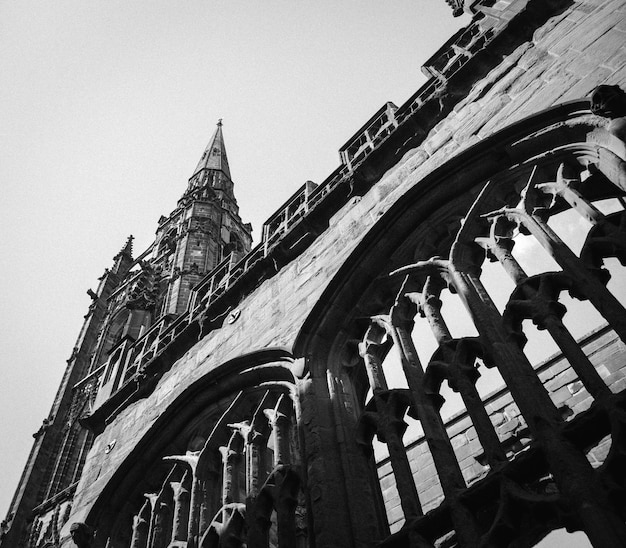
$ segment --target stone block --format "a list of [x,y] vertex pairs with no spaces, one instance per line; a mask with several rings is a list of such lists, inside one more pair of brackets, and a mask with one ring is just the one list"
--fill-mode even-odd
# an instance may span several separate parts
[[578,393],[582,388],[583,390],[583,383],[579,381],[575,381],[577,382],[572,383],[567,386],[568,389],[572,395]]
[[515,419],[509,420],[505,422],[496,429],[497,433],[501,440],[508,439],[520,426],[520,422],[516,417]]
[[398,498],[398,503],[392,507],[389,508],[387,512],[389,523],[394,523],[404,519],[404,514],[401,507]]
[[555,406],[559,407],[569,400],[572,396],[566,386],[564,386],[555,391],[550,393],[550,396]]
[[425,482],[433,479],[433,478],[437,479],[438,478],[435,465],[431,462],[424,465],[425,466],[418,467],[416,476],[416,480],[421,486]]
[[510,393],[505,392],[489,402],[486,407],[487,411],[490,415],[490,416],[495,413],[502,412],[506,406],[513,402],[513,399]]
[[384,492],[390,489],[391,488],[395,489],[395,478],[391,475],[387,475],[385,476],[380,478],[379,483],[380,481],[381,490]]
[[[553,53],[560,54],[570,47],[577,51],[582,52],[599,38],[611,30],[616,24],[616,20],[610,10],[600,10],[585,19],[585,25],[580,27],[573,27],[573,32],[564,35],[547,49]],[[583,29],[584,27],[584,32],[577,32],[578,28]]]
[[550,380],[544,383],[546,388],[549,392],[555,392],[562,387],[574,381],[578,378],[574,370],[570,367],[559,374]]
[[467,431],[472,425],[471,420],[468,416],[464,416],[457,420],[451,425],[447,427],[447,432],[449,437],[452,438],[458,434]]
[[584,54],[590,58],[601,59],[609,59],[621,51],[623,51],[624,45],[626,42],[626,32],[623,32],[617,29],[612,29],[612,31],[601,36],[584,50]]
[[440,486],[436,486],[423,493],[420,497],[424,511],[427,511],[438,506],[444,497]]
[[626,389],[626,378],[621,378],[615,382],[610,385],[610,388],[613,393],[618,393],[625,389]]
[[452,446],[453,448],[457,448],[468,444],[468,439],[465,433],[462,433],[458,435],[451,439]]
[[592,404],[594,400],[591,396],[588,396],[588,397],[582,400],[572,407],[573,416],[575,416],[587,410]]
[[519,417],[520,413],[519,407],[514,403],[512,403],[505,408],[504,413],[505,417],[510,420]]
[[455,450],[455,454],[459,462],[463,461],[469,457],[474,457],[478,455],[483,452],[481,444],[476,440],[472,442],[460,447]]
[[600,463],[604,462],[610,450],[611,446],[611,438],[609,437],[603,439],[597,446],[592,449],[589,453],[593,456],[594,460]]
[[418,479],[415,480],[418,487],[418,491],[424,491],[435,485],[440,485],[439,478],[433,466],[429,474],[421,474]]

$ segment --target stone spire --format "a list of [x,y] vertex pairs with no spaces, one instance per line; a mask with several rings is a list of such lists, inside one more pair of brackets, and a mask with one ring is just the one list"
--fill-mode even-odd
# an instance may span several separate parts
[[202,170],[215,170],[222,171],[229,179],[231,178],[228,161],[225,148],[222,130],[222,120],[218,119],[217,127],[198,164],[193,174],[192,178]]

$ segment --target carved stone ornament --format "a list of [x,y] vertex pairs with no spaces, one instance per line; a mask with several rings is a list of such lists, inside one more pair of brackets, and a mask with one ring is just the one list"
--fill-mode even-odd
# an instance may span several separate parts
[[70,530],[70,535],[75,545],[79,548],[90,548],[93,537],[93,529],[87,525],[80,522],[76,522],[71,525]]
[[610,122],[607,128],[610,133],[622,141],[626,142],[626,92],[616,85],[600,85],[594,91],[591,96],[591,111],[597,115],[609,119]]
[[591,93],[591,111],[596,115],[611,119],[619,118],[626,116],[626,92],[616,85],[600,85]]

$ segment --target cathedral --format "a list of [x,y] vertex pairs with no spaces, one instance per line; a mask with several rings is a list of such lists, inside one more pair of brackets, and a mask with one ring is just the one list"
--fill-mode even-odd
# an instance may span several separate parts
[[448,0],[454,15],[469,14],[472,21],[448,40],[422,67],[429,79],[403,104],[384,103],[339,150],[340,165],[319,184],[307,181],[264,223],[260,242],[253,247],[251,226],[239,214],[221,119],[173,211],[157,220],[155,241],[146,249],[135,250],[130,236],[103,272],[49,415],[38,432],[0,535],[0,548],[487,548],[548,546],[552,535],[580,532],[594,548],[626,547],[626,133],[626,5],[623,0]]

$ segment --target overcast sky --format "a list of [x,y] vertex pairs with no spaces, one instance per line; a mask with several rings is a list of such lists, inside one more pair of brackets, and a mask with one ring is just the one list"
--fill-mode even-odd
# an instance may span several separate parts
[[159,216],[172,211],[220,117],[224,119],[224,135],[242,218],[253,224],[256,239],[262,222],[308,178],[319,183],[339,164],[337,149],[388,99],[400,105],[424,82],[419,67],[465,20],[453,19],[445,0],[263,1],[35,1],[0,2],[0,163],[2,244],[0,343],[0,468],[1,472],[0,517],[4,516],[33,440],[31,436],[48,414],[57,387],[91,299],[86,294],[132,232],[138,252],[151,243]]
[[97,286],[97,280],[129,235],[134,234],[136,253],[151,243],[159,216],[168,214],[175,206],[219,118],[223,118],[225,139],[241,217],[253,225],[256,242],[262,222],[307,179],[320,183],[339,164],[337,149],[388,99],[400,106],[424,81],[419,67],[467,18],[453,19],[445,0],[332,0],[128,1],[0,1],[0,161],[2,249],[0,339],[0,519],[4,517],[33,441],[32,436],[46,416],[90,302],[86,290]]

